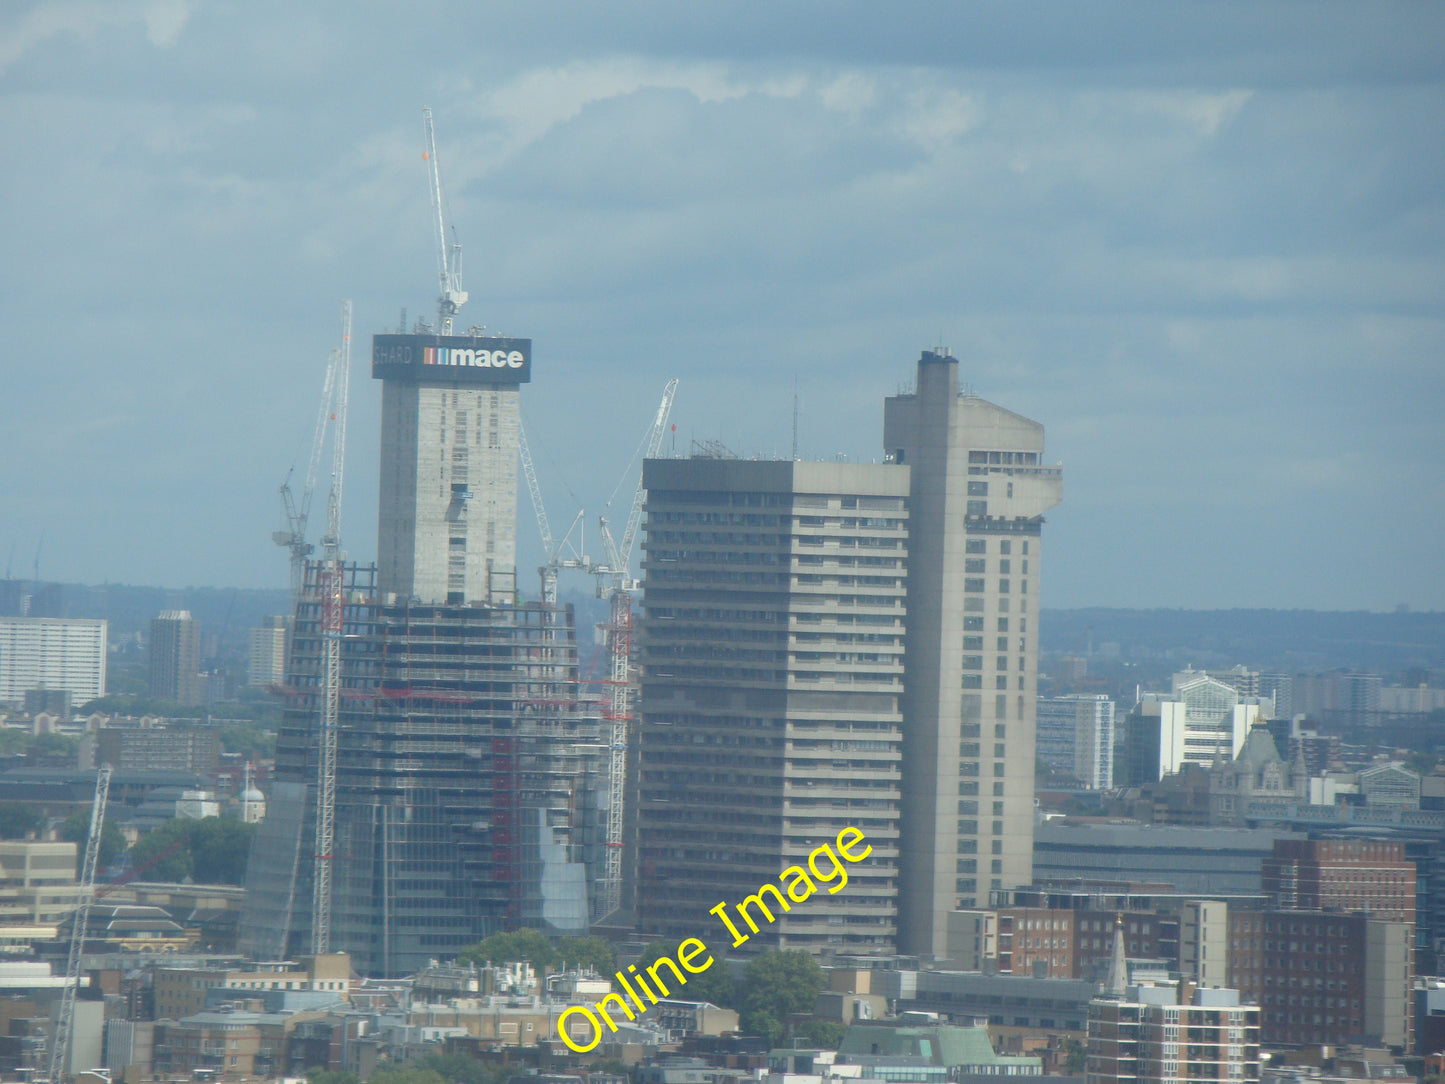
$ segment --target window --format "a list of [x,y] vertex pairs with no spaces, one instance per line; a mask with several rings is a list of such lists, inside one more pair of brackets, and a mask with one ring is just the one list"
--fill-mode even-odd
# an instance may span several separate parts
[[983,558],[965,558],[965,572],[973,574],[983,574],[986,570],[986,560]]
[[998,589],[1000,594],[1008,594],[1010,590],[1010,581],[1007,579],[999,579]]
[[987,513],[987,502],[984,500],[968,500],[966,503],[966,516],[971,517],[986,517]]
[[985,590],[985,580],[981,578],[965,578],[965,591],[968,593],[983,593]]
[[988,496],[988,483],[984,481],[969,481],[967,484],[967,492],[969,496]]
[[982,554],[986,553],[986,539],[967,539],[965,543],[965,552],[968,554]]
[[1006,652],[1008,649],[1008,636],[998,636],[996,642],[996,650],[999,652]]
[[964,628],[965,632],[982,631],[984,626],[984,622],[982,617],[964,617]]
[[999,567],[998,571],[1002,574],[1009,574],[1011,570],[1011,562],[1007,559],[1002,559],[999,563]]

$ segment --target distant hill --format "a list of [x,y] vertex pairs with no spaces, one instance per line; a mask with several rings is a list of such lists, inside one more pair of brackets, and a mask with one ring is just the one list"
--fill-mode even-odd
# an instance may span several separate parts
[[[1344,667],[1390,674],[1414,668],[1445,673],[1445,612],[1393,613],[1250,609],[1212,610],[1044,609],[1041,619],[1041,647],[1045,653],[1092,655],[1202,667],[1235,665],[1305,671]],[[49,584],[43,595],[56,616],[107,618],[113,642],[146,629],[151,618],[165,609],[189,609],[207,632],[221,635],[223,649],[244,649],[249,631],[267,615],[285,613],[291,608],[288,590],[209,587],[168,588],[121,584]],[[562,591],[561,602],[575,604],[584,657],[596,623],[607,621],[607,603],[576,587]]]
[[1236,665],[1307,672],[1341,667],[1390,674],[1413,668],[1445,672],[1445,612],[1392,613],[1291,610],[1136,610],[1093,608],[1043,611],[1041,615],[1041,647],[1044,652],[1104,655],[1143,661],[1167,660],[1199,667]]

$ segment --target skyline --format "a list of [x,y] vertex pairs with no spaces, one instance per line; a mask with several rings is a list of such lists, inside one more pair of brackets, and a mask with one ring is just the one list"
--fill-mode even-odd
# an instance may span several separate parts
[[[534,340],[536,369],[521,406],[555,531],[584,503],[589,537],[669,378],[678,376],[677,441],[719,440],[741,454],[788,454],[796,379],[801,457],[881,460],[882,400],[909,379],[920,349],[948,345],[976,393],[1046,426],[1046,461],[1069,469],[1069,494],[1051,517],[1043,606],[1445,610],[1437,540],[1445,528],[1445,381],[1440,117],[1444,12],[1416,6],[1259,5],[1244,9],[1118,4],[1049,13],[975,3],[950,12],[843,5],[825,26],[800,6],[747,14],[708,4],[670,15],[627,4],[607,11],[423,5],[401,22],[326,3],[307,12],[165,3],[15,5],[0,16],[0,139],[20,150],[0,175],[0,378],[0,559],[25,576],[43,534],[42,579],[281,588],[287,582],[276,489],[304,452],[342,297],[357,301],[344,539],[353,558],[375,558],[380,387],[366,376],[369,336],[433,311],[436,276],[422,149],[421,107],[436,111],[439,155],[472,297],[460,320]],[[520,585],[533,594],[540,547],[525,500],[518,525]],[[464,46],[437,57],[440,30]]]

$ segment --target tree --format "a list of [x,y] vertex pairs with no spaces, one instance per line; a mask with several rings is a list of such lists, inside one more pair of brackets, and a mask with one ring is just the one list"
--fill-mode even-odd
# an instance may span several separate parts
[[307,1070],[305,1074],[308,1084],[363,1084],[356,1074],[346,1071],[327,1070],[318,1066]]
[[555,947],[561,964],[570,967],[577,967],[590,969],[601,975],[611,975],[617,968],[616,954],[612,945],[603,939],[596,937],[562,937],[556,941]]
[[418,1068],[436,1073],[450,1084],[498,1084],[499,1080],[511,1074],[511,1068],[490,1066],[465,1054],[433,1052],[426,1055],[417,1062]]
[[411,1066],[388,1066],[377,1070],[370,1078],[367,1084],[449,1084],[448,1079],[434,1069]]
[[193,878],[194,865],[190,844],[189,820],[174,818],[164,822],[137,841],[130,851],[132,868],[144,869],[145,880],[179,883]]
[[46,732],[34,736],[27,751],[29,757],[54,756],[74,759],[78,750],[78,740],[67,735],[51,732]]
[[844,1024],[840,1021],[815,1017],[801,1024],[796,1031],[797,1037],[818,1048],[828,1050],[836,1050],[841,1042],[845,1029]]
[[254,825],[217,817],[210,817],[189,823],[188,840],[194,880],[199,883],[240,885],[244,883],[247,862]]
[[459,952],[457,958],[459,963],[496,964],[526,961],[539,970],[554,968],[559,964],[561,958],[555,945],[546,935],[535,929],[525,928],[514,931],[495,934]]
[[[91,811],[90,806],[74,810],[62,824],[59,830],[59,839],[77,844],[77,876],[81,875],[85,852],[88,845]],[[103,823],[97,858],[98,868],[107,868],[125,849],[125,838],[112,819],[107,818]]]
[[40,813],[21,803],[8,802],[0,805],[0,839],[10,840],[23,839],[30,834],[39,831],[44,825],[45,819]]
[[[722,954],[710,948],[708,953],[713,956],[713,963],[700,974],[688,974],[684,993],[674,992],[674,996],[683,997],[689,1000],[707,1001],[723,1007],[738,1009],[736,1002],[737,991],[728,973]],[[677,944],[666,941],[656,940],[646,946],[636,963],[639,973],[662,957],[666,956],[676,961]],[[671,975],[670,971],[663,970],[660,974]]]
[[792,1013],[812,1013],[818,996],[826,987],[826,975],[811,955],[803,950],[769,951],[753,959],[746,967],[739,1001],[740,1025],[745,1032],[761,1035],[773,1043],[780,1041],[784,1034],[786,1017]]
[[245,760],[252,761],[274,758],[276,747],[276,732],[252,725],[231,724],[221,726],[217,732],[223,752],[241,755]]

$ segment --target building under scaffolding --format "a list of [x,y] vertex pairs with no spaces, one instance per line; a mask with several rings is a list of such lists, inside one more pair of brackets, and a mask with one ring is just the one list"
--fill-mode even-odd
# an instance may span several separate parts
[[[408,974],[501,929],[529,926],[565,933],[586,933],[594,879],[604,867],[608,761],[599,711],[580,695],[575,620],[571,607],[448,605],[380,600],[374,567],[348,565],[346,603],[337,758],[331,951],[350,953],[359,972],[374,975]],[[316,863],[314,818],[322,643],[319,592],[307,589],[298,607],[272,798],[248,870],[242,949],[264,958],[306,952],[310,941],[312,877]]]

